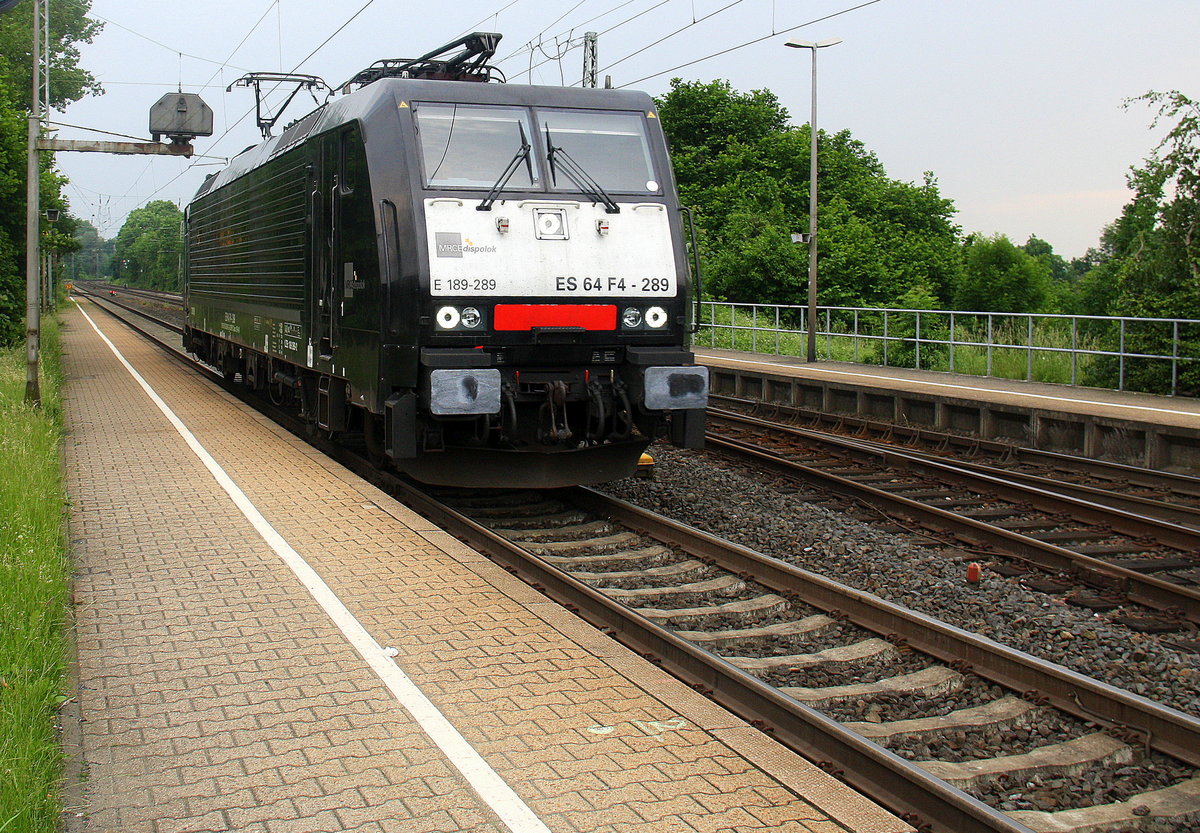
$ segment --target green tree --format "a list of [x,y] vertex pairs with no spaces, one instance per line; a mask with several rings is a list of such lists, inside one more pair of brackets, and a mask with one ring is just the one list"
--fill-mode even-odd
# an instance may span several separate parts
[[717,80],[707,84],[697,82],[687,83],[677,78],[671,80],[671,90],[665,99],[659,101],[659,113],[675,153],[695,153],[701,149],[722,150],[735,143],[751,144],[788,129],[788,114],[771,91],[758,89],[745,94],[734,91],[728,81]]
[[[85,96],[103,94],[99,82],[80,65],[81,54],[78,45],[84,43],[90,44],[104,25],[89,16],[91,0],[52,0],[50,7],[50,103],[52,108],[62,110],[69,104]],[[30,108],[32,81],[32,19],[34,3],[25,1],[0,17],[0,86],[6,93],[4,97],[16,107],[28,112]]]
[[961,310],[1013,312],[1033,312],[1042,310],[1049,293],[1050,266],[1017,246],[1005,234],[990,236],[971,235],[964,245],[964,274],[954,294],[954,307]]
[[181,230],[183,214],[173,202],[158,199],[131,212],[116,237],[113,256],[113,271],[116,278],[128,284],[168,291],[179,291],[181,287],[181,262],[183,248]]
[[1121,314],[1200,318],[1200,103],[1176,91],[1168,93],[1151,92],[1137,99],[1158,107],[1154,125],[1170,119],[1177,122],[1140,168],[1133,168],[1128,180],[1136,195],[1121,217],[1130,220],[1119,229],[1123,234],[1113,245],[1123,262],[1119,277],[1120,292],[1115,305]]
[[[0,17],[0,344],[9,344],[22,337],[25,300],[25,245],[27,117],[31,101],[33,2],[22,3]],[[51,11],[51,105],[60,109],[83,96],[101,91],[95,79],[79,66],[80,54],[76,44],[91,42],[101,25],[87,17],[90,0],[53,0]],[[66,180],[54,171],[51,154],[41,154],[40,198],[43,208],[67,209],[61,189]],[[69,219],[56,227],[49,227],[48,248],[62,252],[72,248]]]
[[79,220],[74,236],[80,245],[72,266],[72,277],[83,280],[94,279],[102,279],[111,273],[111,263],[115,241],[102,238],[94,225],[85,220]]
[[12,344],[22,337],[25,302],[24,256],[25,224],[25,165],[26,159],[25,116],[0,96],[0,345]]
[[[1105,229],[1094,265],[1079,282],[1078,305],[1086,312],[1131,317],[1200,319],[1200,103],[1178,91],[1148,93],[1126,104],[1144,103],[1156,108],[1153,125],[1171,123],[1171,129],[1140,166],[1132,167],[1126,179],[1134,195],[1117,219]],[[1125,365],[1127,387],[1149,391],[1200,394],[1200,334],[1194,328],[1181,330],[1176,345],[1174,327],[1141,323],[1125,329],[1126,351],[1183,356],[1193,361],[1179,363],[1174,379],[1168,362],[1129,360]],[[1098,361],[1096,369],[1100,382],[1111,384],[1112,362]],[[1106,347],[1117,349],[1117,336],[1109,334]]]
[[1070,264],[1061,256],[1055,253],[1051,244],[1032,234],[1021,248],[1027,254],[1039,261],[1046,269],[1049,279],[1046,286],[1046,295],[1041,308],[1030,312],[1067,313],[1073,308],[1075,301],[1075,282],[1079,275],[1072,271]]
[[1048,242],[1032,234],[1021,248],[1028,254],[1034,257],[1048,267],[1050,279],[1059,282],[1068,282],[1071,278],[1069,265],[1065,259],[1054,252],[1052,245]]
[[[770,91],[737,92],[726,81],[690,82],[673,79],[669,93],[657,101],[670,148],[683,202],[696,207],[709,292],[717,297],[746,302],[803,303],[807,278],[807,247],[790,242],[792,233],[808,229],[809,127],[789,125],[787,112]],[[819,135],[820,170],[819,303],[837,305],[892,305],[908,290],[918,285],[948,299],[961,268],[957,227],[952,224],[953,204],[941,197],[931,173],[920,186],[890,179],[876,157],[847,131]]]

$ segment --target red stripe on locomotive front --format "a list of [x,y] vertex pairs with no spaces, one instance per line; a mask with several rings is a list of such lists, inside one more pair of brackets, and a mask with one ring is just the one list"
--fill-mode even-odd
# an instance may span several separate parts
[[507,304],[494,307],[494,329],[498,331],[527,331],[537,327],[580,327],[586,330],[616,330],[618,308],[614,305],[525,305]]

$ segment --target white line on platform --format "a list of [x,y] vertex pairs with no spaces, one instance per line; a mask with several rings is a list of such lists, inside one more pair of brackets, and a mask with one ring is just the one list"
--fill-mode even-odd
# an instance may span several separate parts
[[[943,387],[965,392],[989,393],[1076,404],[1081,404],[1193,417],[1200,416],[1195,411],[1160,408],[1054,396],[1017,391],[1003,390],[921,380],[907,379],[900,377],[853,372],[806,366],[806,372],[811,372],[893,382],[903,382],[928,387]],[[740,359],[723,356],[712,355],[712,358],[725,362],[776,368],[788,366],[770,362]]]
[[549,829],[398,666],[306,561],[271,525],[257,508],[163,400],[76,302],[77,306],[97,333],[172,425],[262,537],[292,571],[375,673],[480,796],[513,833],[550,833]]

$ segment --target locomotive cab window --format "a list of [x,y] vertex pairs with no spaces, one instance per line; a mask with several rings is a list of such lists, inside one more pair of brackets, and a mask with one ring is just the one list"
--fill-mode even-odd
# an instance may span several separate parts
[[537,155],[524,149],[532,145],[532,123],[525,109],[454,104],[420,103],[416,109],[416,120],[427,187],[464,188],[490,188],[515,161],[516,169],[509,181],[509,188],[541,189]]
[[552,162],[559,153],[563,153],[607,192],[659,193],[661,189],[654,171],[644,120],[642,114],[592,111],[538,110],[537,117],[539,136],[547,145],[546,151],[551,168],[551,188],[556,191],[573,190],[572,179],[556,174]]

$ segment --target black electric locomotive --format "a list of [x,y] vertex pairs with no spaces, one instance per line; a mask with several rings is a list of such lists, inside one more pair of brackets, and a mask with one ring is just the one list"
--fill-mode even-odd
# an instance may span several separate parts
[[643,93],[486,83],[497,35],[477,33],[461,42],[467,48],[451,60],[381,61],[351,80],[340,95],[238,157],[204,183],[188,207],[184,346],[234,379],[294,403],[316,429],[362,434],[372,456],[425,482],[448,485],[551,486],[603,481],[630,474],[647,444],[660,435],[688,448],[701,444],[709,376],[688,350],[693,282],[666,145],[651,98]]

